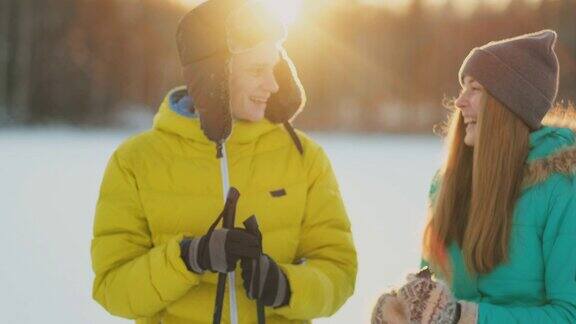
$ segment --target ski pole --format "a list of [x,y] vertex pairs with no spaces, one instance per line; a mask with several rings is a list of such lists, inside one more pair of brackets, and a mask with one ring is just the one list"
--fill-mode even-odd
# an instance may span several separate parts
[[[221,215],[213,225],[212,224],[211,231],[216,225],[220,219],[223,219],[223,228],[232,229],[234,225],[236,209],[237,202],[240,195],[237,189],[231,187],[229,191],[227,196],[225,205]],[[223,273],[218,274],[218,280],[216,297],[215,302],[215,308],[213,316],[213,324],[219,324],[221,320],[227,275]]]
[[[256,217],[253,215],[245,220],[243,224],[247,230],[258,237],[260,241],[260,245],[262,246],[262,235],[259,228]],[[257,300],[257,310],[258,324],[265,324],[265,315],[264,304],[259,300]],[[255,268],[254,278],[260,278],[260,258],[257,258]],[[260,291],[260,285],[259,287],[260,282],[257,283],[259,284],[255,287],[255,291]]]

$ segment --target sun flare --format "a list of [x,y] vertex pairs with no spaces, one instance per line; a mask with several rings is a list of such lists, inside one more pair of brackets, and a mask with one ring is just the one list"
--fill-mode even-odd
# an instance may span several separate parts
[[[260,0],[272,13],[276,15],[281,19],[283,23],[287,25],[291,25],[297,19],[302,7],[302,0]],[[176,0],[186,7],[193,8],[206,1],[207,0]]]
[[262,2],[268,7],[270,11],[276,15],[287,25],[291,25],[297,19],[301,9],[302,4],[302,0],[263,0]]

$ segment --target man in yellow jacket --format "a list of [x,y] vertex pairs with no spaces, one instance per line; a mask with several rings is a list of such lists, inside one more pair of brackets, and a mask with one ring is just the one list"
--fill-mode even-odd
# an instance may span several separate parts
[[[357,269],[357,260],[349,223],[334,174],[324,151],[303,133],[293,129],[289,122],[304,105],[304,95],[293,65],[280,44],[285,35],[283,27],[269,18],[258,4],[232,0],[210,0],[194,9],[182,19],[178,32],[178,46],[187,87],[176,88],[166,96],[155,117],[152,129],[128,139],[113,154],[106,169],[97,204],[91,253],[95,277],[92,296],[112,315],[133,319],[138,323],[171,324],[212,322],[218,273],[228,273],[232,278],[223,307],[223,322],[256,323],[255,300],[266,305],[266,323],[306,323],[312,319],[333,315],[353,293]],[[262,234],[261,244],[248,232],[241,229],[217,229],[208,236],[207,231],[222,209],[224,198],[230,185],[242,193],[237,206],[236,227],[252,215],[256,215]],[[255,250],[261,249],[259,275],[255,275]],[[237,263],[241,265],[239,273],[233,272]]]

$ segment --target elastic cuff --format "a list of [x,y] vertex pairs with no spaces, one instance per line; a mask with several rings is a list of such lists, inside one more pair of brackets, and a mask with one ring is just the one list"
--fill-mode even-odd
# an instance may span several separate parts
[[284,293],[283,300],[277,305],[273,306],[273,308],[279,308],[284,306],[289,305],[291,294],[290,285],[287,277],[278,266],[278,270],[280,274],[280,275],[283,279],[282,280],[284,284]]
[[191,241],[189,238],[184,238],[180,241],[179,246],[180,244],[180,256],[186,266],[186,268],[189,270],[187,271],[192,271],[189,265],[188,258],[187,260],[188,252]]
[[181,253],[181,257],[185,264],[188,270],[197,274],[201,274],[205,272],[198,264],[197,259],[199,238],[184,238],[180,243]]

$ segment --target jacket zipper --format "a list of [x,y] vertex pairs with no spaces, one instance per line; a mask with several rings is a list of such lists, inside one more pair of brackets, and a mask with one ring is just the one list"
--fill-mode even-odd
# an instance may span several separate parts
[[[228,164],[225,141],[221,147],[220,168],[222,187],[223,201],[226,202],[227,194],[230,188]],[[237,306],[236,299],[235,271],[228,273],[229,295],[230,314],[230,318],[231,324],[237,324],[238,322]]]

